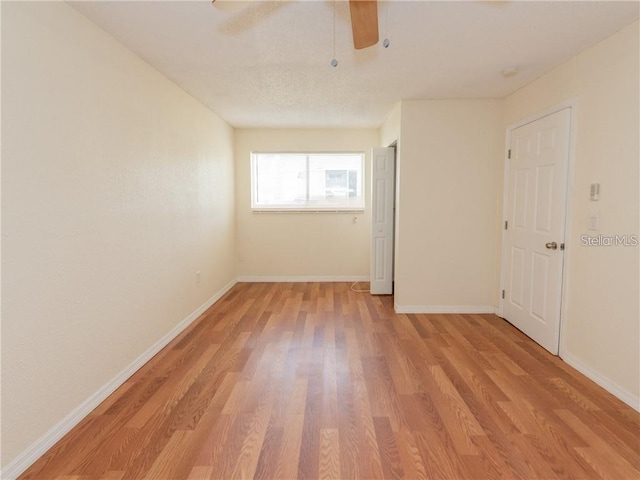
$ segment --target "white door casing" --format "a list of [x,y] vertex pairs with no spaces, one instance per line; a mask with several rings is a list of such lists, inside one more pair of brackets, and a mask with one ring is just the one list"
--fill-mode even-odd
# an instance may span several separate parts
[[505,232],[503,245],[505,264],[503,283],[504,288],[503,315],[511,323],[553,354],[558,354],[559,342],[564,252],[571,109],[566,108],[513,129],[510,133],[510,156],[507,160],[507,196]]
[[370,276],[370,294],[393,294],[393,253],[394,211],[394,188],[395,152],[393,148],[372,148],[372,234]]

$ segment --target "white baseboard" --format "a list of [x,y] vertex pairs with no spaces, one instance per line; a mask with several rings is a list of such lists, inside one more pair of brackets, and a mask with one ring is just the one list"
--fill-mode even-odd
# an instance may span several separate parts
[[241,276],[236,280],[239,282],[254,283],[286,283],[291,282],[295,283],[308,282],[347,282],[364,281],[368,282],[371,278],[368,276]]
[[612,381],[590,367],[586,365],[583,361],[570,353],[563,351],[561,355],[562,360],[569,365],[599,385],[635,410],[640,412],[640,397],[639,397],[624,389]]
[[394,310],[400,314],[480,314],[495,314],[495,306],[455,306],[417,305],[404,305],[394,304]]
[[1,480],[14,480],[43,455],[57,442],[147,362],[175,338],[237,283],[235,279],[230,282],[150,347],[111,380],[79,405],[58,423],[3,468],[0,474]]

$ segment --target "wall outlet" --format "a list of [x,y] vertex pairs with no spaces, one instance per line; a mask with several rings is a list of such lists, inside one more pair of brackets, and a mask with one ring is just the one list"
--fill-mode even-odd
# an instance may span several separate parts
[[200,284],[201,280],[201,274],[200,270],[197,270],[195,276],[196,284]]

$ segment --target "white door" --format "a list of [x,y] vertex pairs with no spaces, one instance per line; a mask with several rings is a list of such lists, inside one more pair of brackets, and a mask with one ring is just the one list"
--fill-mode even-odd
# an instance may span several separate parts
[[394,221],[394,186],[395,152],[394,148],[372,148],[372,234],[370,280],[370,294],[392,294],[393,284],[393,243]]
[[567,108],[512,130],[510,148],[506,171],[508,175],[504,251],[505,267],[503,281],[503,315],[511,323],[553,354],[558,354],[559,341],[562,277],[564,250],[570,118],[571,109]]

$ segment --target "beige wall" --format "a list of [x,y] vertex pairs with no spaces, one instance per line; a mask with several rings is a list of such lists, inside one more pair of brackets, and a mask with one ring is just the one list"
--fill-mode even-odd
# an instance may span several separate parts
[[[347,278],[368,277],[370,258],[370,160],[371,148],[380,144],[379,130],[372,129],[237,129],[235,134],[238,275],[242,279],[261,277],[308,277]],[[319,152],[335,151],[366,152],[366,209],[364,213],[252,213],[251,205],[250,155],[252,151]]]
[[[565,311],[562,321],[563,339],[561,353],[564,358],[638,407],[640,383],[639,247],[581,247],[580,237],[585,234],[620,235],[639,234],[639,107],[639,26],[636,22],[507,98],[505,105],[505,126],[571,98],[576,100],[576,110],[573,185],[569,193],[569,214],[572,222],[567,241]],[[600,213],[601,232],[587,231],[587,217],[594,213]],[[589,202],[589,185],[593,182],[601,183],[601,201]]]
[[[224,122],[63,2],[3,2],[2,9],[2,404],[2,465],[6,465],[70,412],[118,374],[138,356],[235,278],[233,171],[233,131]],[[201,284],[195,281],[195,271],[201,270]]]
[[504,147],[503,102],[499,100],[418,100],[401,102],[401,148],[398,167],[397,224],[395,279],[395,304],[400,311],[474,311],[481,307],[491,310],[497,303],[498,253],[497,248],[500,218],[497,207],[502,188],[500,170]]
[[401,101],[394,106],[394,107],[387,117],[380,129],[380,133],[381,141],[380,146],[385,147],[389,147],[394,141],[399,143],[401,128]]

